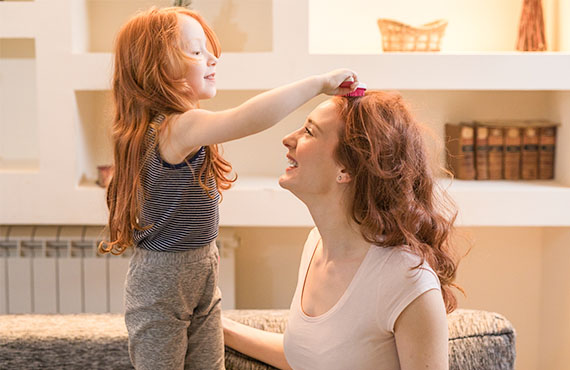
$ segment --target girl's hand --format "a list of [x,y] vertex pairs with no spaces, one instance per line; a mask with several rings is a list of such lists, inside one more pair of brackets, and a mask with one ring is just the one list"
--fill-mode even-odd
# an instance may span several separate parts
[[[348,69],[338,69],[322,75],[318,76],[322,82],[322,86],[321,93],[329,95],[344,95],[349,93],[355,90],[358,84],[358,78],[356,73]],[[339,87],[343,82],[352,79],[353,83],[348,87]]]

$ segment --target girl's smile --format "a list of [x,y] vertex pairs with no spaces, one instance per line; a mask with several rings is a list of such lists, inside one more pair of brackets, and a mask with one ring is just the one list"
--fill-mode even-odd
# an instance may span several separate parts
[[192,89],[197,99],[208,99],[216,96],[215,75],[215,70],[218,60],[208,48],[207,39],[203,29],[199,22],[193,18],[185,15],[180,15],[180,20],[181,36],[184,50],[191,59],[186,75],[186,80]]

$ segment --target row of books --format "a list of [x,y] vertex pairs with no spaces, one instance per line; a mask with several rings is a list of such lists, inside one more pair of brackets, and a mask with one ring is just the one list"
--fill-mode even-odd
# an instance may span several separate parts
[[500,179],[513,180],[519,180],[554,179],[554,171],[556,134],[558,123],[542,120],[516,121],[506,120],[498,121],[484,121],[464,122],[456,124],[446,124],[445,128],[447,156],[447,167],[457,179],[472,180],[496,180]]

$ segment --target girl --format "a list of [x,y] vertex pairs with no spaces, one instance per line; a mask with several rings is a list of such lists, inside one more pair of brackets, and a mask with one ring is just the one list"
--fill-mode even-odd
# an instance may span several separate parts
[[310,115],[302,127],[283,139],[290,165],[279,179],[280,186],[290,191],[307,205],[316,225],[306,241],[299,270],[297,287],[291,305],[285,334],[269,333],[224,318],[225,344],[250,356],[283,369],[330,370],[358,369],[363,370],[434,369],[448,369],[448,331],[446,313],[455,309],[456,301],[452,289],[457,265],[454,250],[449,240],[456,214],[443,197],[439,198],[434,177],[429,168],[422,138],[417,125],[399,95],[371,91],[361,98],[335,97],[318,106]]
[[[220,46],[215,34],[196,12],[176,7],[157,10],[153,8],[133,18],[122,27],[116,39],[113,94],[116,111],[113,124],[114,162],[114,175],[108,190],[110,242],[100,244],[100,252],[119,254],[133,244],[135,248],[127,276],[125,292],[125,319],[129,335],[129,351],[132,363],[138,369],[222,369],[224,365],[219,291],[217,287],[218,257],[214,241],[218,234],[218,215],[219,191],[227,189],[234,180],[227,177],[232,167],[218,153],[216,144],[253,134],[270,127],[307,101],[320,93],[335,94],[347,93],[357,88],[357,76],[350,70],[339,70],[305,79],[261,94],[235,108],[219,112],[211,112],[198,109],[198,100],[211,98],[216,94],[215,73],[220,53]],[[348,88],[340,88],[340,83],[352,77],[355,82]]]

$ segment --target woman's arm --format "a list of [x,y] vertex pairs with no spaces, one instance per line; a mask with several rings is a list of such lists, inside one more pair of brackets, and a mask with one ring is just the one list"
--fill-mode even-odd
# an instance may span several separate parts
[[291,369],[285,358],[283,346],[283,334],[269,332],[250,327],[226,318],[222,317],[225,345],[234,349],[244,354],[281,369]]
[[438,290],[433,289],[422,294],[405,308],[396,321],[394,329],[396,343],[400,364],[402,370],[431,369],[448,369],[448,327],[446,311],[441,294]]
[[[340,69],[322,75],[314,76],[267,91],[252,98],[237,107],[222,111],[215,112],[199,109],[192,109],[180,115],[173,117],[171,135],[167,141],[172,147],[172,151],[186,155],[201,146],[221,143],[240,138],[262,131],[274,125],[303,104],[320,93],[333,94],[345,94],[355,89],[357,81],[356,73],[346,69]],[[351,77],[356,81],[350,88],[339,88],[340,83]]]

